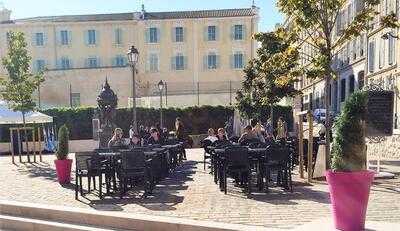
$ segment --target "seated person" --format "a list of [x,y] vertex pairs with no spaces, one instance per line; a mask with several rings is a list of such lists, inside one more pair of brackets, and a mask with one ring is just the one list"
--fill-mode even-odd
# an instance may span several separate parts
[[112,137],[108,143],[108,147],[111,148],[116,147],[120,147],[127,146],[126,140],[124,139],[123,138],[123,132],[121,128],[116,128]]
[[132,133],[131,144],[134,147],[138,147],[142,146],[142,141],[139,135],[135,133],[133,135]]
[[209,128],[208,131],[208,136],[203,140],[208,140],[212,142],[210,143],[213,143],[218,140],[217,135],[216,137],[215,132],[213,128]]
[[253,130],[254,135],[258,138],[260,142],[264,143],[266,142],[265,139],[265,131],[261,124],[261,123],[258,122],[254,127]]
[[257,136],[253,133],[253,129],[251,125],[249,125],[245,127],[244,130],[243,134],[241,136],[238,141],[241,144],[245,143],[247,141],[256,140],[257,138]]
[[147,144],[150,145],[162,144],[162,140],[158,131],[156,128],[151,128],[150,131],[150,136],[147,140]]
[[217,140],[212,144],[216,146],[222,146],[220,145],[224,146],[230,144],[230,142],[228,138],[224,128],[219,128],[217,132],[217,136],[218,140]]

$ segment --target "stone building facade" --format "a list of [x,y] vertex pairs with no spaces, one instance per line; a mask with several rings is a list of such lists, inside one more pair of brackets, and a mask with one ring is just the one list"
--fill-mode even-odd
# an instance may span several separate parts
[[[11,20],[11,12],[6,9],[0,10],[0,58],[7,53],[7,31],[21,31],[25,33],[29,51],[32,58],[32,71],[45,70],[45,80],[38,93],[42,107],[69,106],[94,106],[102,84],[107,76],[111,86],[118,94],[120,107],[127,107],[132,96],[132,78],[131,70],[127,65],[126,53],[129,47],[133,45],[140,51],[137,78],[138,98],[154,95],[154,87],[161,79],[171,86],[187,85],[191,83],[194,89],[198,83],[211,86],[213,82],[218,83],[239,82],[243,75],[242,70],[247,61],[255,55],[256,44],[251,35],[258,31],[258,8],[254,6],[250,8],[239,9],[191,11],[171,12],[148,12],[143,8],[141,12],[118,13],[114,14],[48,16]],[[4,68],[0,67],[0,75],[7,76]],[[138,100],[138,105],[142,101],[149,105],[150,100]],[[179,96],[173,106],[179,106]],[[217,91],[216,87],[207,91]]]

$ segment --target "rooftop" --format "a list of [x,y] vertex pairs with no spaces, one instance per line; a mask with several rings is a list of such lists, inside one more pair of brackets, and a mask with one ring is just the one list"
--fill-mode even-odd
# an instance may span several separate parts
[[[144,20],[152,20],[175,19],[198,18],[211,18],[230,17],[234,17],[253,16],[257,14],[253,8],[243,8],[239,9],[230,9],[212,10],[190,11],[159,12],[144,12]],[[84,15],[72,15],[50,16],[44,16],[28,18],[18,19],[13,21],[19,23],[30,22],[73,22],[96,21],[114,21],[137,20],[141,16],[141,12],[131,12],[127,13],[98,14]]]

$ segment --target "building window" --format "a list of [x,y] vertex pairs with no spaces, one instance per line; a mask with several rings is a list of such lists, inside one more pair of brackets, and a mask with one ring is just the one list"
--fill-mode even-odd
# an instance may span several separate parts
[[182,27],[175,27],[175,42],[183,42],[184,40],[184,28]]
[[68,31],[64,30],[60,31],[61,43],[61,45],[69,45],[70,40],[69,36],[70,38]]
[[90,68],[97,68],[99,66],[98,59],[93,57],[89,58],[87,60],[87,67]]
[[393,65],[395,62],[395,38],[391,37],[393,36],[387,36],[389,37],[388,40],[388,61],[389,65]]
[[88,38],[86,39],[88,39],[87,42],[89,45],[95,45],[97,43],[96,32],[95,30],[88,30],[87,33]]
[[80,99],[80,93],[71,93],[71,107],[80,107],[81,104]]
[[383,68],[385,64],[385,41],[382,39],[381,38],[379,45],[379,68]]
[[217,59],[218,59],[217,55],[213,52],[207,55],[207,69],[217,69],[218,67],[218,63]]
[[368,64],[369,72],[372,73],[374,72],[375,62],[374,64],[375,54],[375,42],[373,41],[372,40],[369,44],[368,60]]
[[149,71],[152,72],[158,72],[159,70],[159,59],[158,54],[150,54],[149,59]]
[[35,45],[38,46],[43,46],[44,44],[44,33],[40,32],[41,33],[35,33]]
[[216,41],[216,26],[208,26],[207,31],[207,35],[208,41]]
[[71,67],[71,63],[70,59],[66,58],[62,58],[60,64],[60,68],[64,70],[72,68]]
[[236,52],[233,56],[233,68],[236,69],[242,69],[244,66],[244,57],[243,53],[239,52]]
[[354,92],[355,88],[355,79],[354,75],[351,75],[349,79],[349,93],[352,94]]
[[234,28],[234,40],[243,40],[244,36],[244,34],[243,25],[235,25]]
[[152,43],[158,43],[159,41],[158,28],[152,27],[153,28],[149,28],[149,42]]
[[119,55],[115,57],[114,60],[113,66],[118,67],[122,67],[126,66],[126,60],[124,56],[120,55]]
[[185,58],[182,54],[177,54],[176,56],[172,58],[172,69],[175,70],[185,70],[186,63]]
[[340,88],[341,91],[339,92],[341,92],[340,97],[340,102],[344,102],[346,97],[346,79],[342,79],[341,81]]
[[34,66],[34,71],[38,72],[43,71],[44,71],[45,67],[45,60],[39,59],[41,60],[36,60]]
[[117,46],[118,45],[122,44],[122,29],[118,28],[116,29],[115,29],[114,33],[115,39],[114,37],[114,42]]

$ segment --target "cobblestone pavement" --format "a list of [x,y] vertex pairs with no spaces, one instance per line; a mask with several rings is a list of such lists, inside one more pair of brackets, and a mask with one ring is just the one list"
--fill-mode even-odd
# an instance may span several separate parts
[[[228,188],[228,195],[224,195],[213,182],[212,176],[203,170],[202,158],[203,152],[199,149],[188,150],[188,160],[157,187],[152,198],[142,199],[139,196],[141,192],[133,192],[128,199],[122,199],[108,197],[101,202],[95,195],[89,195],[79,201],[74,200],[74,184],[63,187],[58,184],[53,162],[54,156],[44,156],[44,163],[28,164],[28,163],[13,165],[10,157],[0,157],[0,199],[56,205],[90,208],[98,210],[131,212],[155,215],[180,217],[194,219],[256,225],[278,228],[295,228],[302,224],[318,219],[330,217],[329,200],[329,195],[327,191],[327,185],[323,182],[319,182],[309,185],[304,183],[295,175],[294,193],[290,193],[277,189],[273,189],[268,193],[255,193],[251,198],[247,198],[239,189],[230,184]],[[400,179],[391,180],[378,180],[372,187],[367,216],[367,220],[371,221],[400,222]]]

